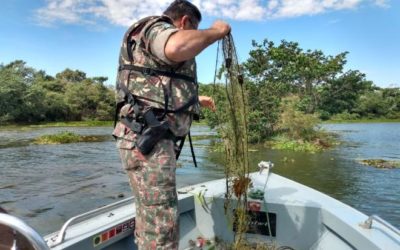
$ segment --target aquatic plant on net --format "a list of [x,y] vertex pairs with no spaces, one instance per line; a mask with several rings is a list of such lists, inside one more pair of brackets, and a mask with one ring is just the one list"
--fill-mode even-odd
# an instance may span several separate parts
[[[239,249],[243,244],[248,225],[247,204],[247,195],[251,182],[249,175],[248,144],[247,92],[245,86],[241,67],[239,64],[232,35],[230,34],[222,40],[223,62],[220,73],[220,79],[224,78],[225,83],[221,84],[216,84],[216,77],[214,81],[214,89],[222,89],[219,85],[223,85],[224,92],[221,97],[221,92],[213,96],[217,104],[218,130],[224,142],[225,158],[226,191],[225,200],[225,213],[233,218],[228,218],[232,221],[235,228],[235,236],[234,249]],[[231,202],[234,195],[237,199],[237,202]],[[216,72],[215,76],[217,76],[218,60],[217,56]],[[218,44],[218,53],[220,48],[220,44]]]

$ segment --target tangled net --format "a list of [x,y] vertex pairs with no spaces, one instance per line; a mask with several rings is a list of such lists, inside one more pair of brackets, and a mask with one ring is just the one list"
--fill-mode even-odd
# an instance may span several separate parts
[[[224,143],[225,155],[225,173],[226,179],[225,212],[228,216],[232,214],[233,224],[235,231],[235,236],[234,249],[239,249],[243,242],[248,225],[247,208],[247,192],[251,182],[249,175],[248,144],[247,103],[246,92],[242,70],[239,64],[235,46],[232,35],[228,34],[222,41],[222,48],[224,60],[221,69],[220,73],[224,75],[225,81],[225,86],[217,86],[216,81],[218,62],[218,57],[220,49],[220,43],[218,43],[218,47],[216,69],[214,81],[214,93],[218,90],[224,89],[222,96],[213,94],[219,108],[217,114],[218,129]],[[231,202],[233,195],[237,198],[237,202]]]

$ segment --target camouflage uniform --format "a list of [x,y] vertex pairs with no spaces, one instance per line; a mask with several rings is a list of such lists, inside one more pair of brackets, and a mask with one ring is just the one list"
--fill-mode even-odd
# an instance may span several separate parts
[[[135,198],[136,206],[136,226],[135,233],[139,249],[177,249],[179,240],[177,201],[175,174],[176,167],[175,150],[175,143],[170,139],[161,139],[149,155],[143,155],[135,146],[135,142],[138,135],[121,123],[118,122],[113,134],[116,138],[123,166],[127,172]],[[145,21],[142,28],[132,33],[132,37],[125,36],[133,41],[132,56],[134,60],[134,65],[166,71],[173,71],[196,79],[196,65],[194,59],[178,64],[169,61],[164,54],[165,45],[170,35],[178,31],[169,18],[165,17],[154,17]],[[163,76],[151,76],[125,70],[119,72],[117,81],[125,85],[133,95],[137,97],[146,106],[164,109],[164,91],[168,91],[169,95],[168,109],[174,110],[185,104],[193,96],[198,97],[198,89],[197,84],[180,79]],[[166,118],[169,124],[171,132],[176,136],[183,136],[188,133],[194,114],[198,114],[199,108],[197,103],[184,112],[175,114],[168,114]],[[127,42],[123,42],[120,57],[120,65],[131,64],[126,55]],[[131,115],[132,110],[129,104],[121,109],[120,116]]]

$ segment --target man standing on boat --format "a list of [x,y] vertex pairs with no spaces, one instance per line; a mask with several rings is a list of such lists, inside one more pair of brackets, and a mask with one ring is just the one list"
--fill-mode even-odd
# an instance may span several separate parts
[[198,92],[195,57],[211,44],[222,38],[230,32],[230,26],[222,21],[216,21],[209,29],[197,30],[199,24],[202,18],[200,12],[196,6],[186,0],[178,0],[171,3],[162,16],[154,16],[142,19],[131,26],[125,34],[120,54],[117,82],[117,112],[119,119],[113,134],[117,141],[123,165],[127,172],[135,198],[136,206],[136,219],[135,236],[139,249],[178,249],[179,235],[175,173],[176,167],[176,157],[181,149],[178,145],[188,133],[193,119],[199,115],[199,106],[215,109],[214,101],[209,97],[198,96]]

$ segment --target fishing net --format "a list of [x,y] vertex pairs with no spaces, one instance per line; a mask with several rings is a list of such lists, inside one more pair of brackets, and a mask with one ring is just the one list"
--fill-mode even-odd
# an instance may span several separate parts
[[[251,183],[249,176],[248,144],[247,103],[246,92],[242,70],[239,64],[235,46],[232,35],[228,34],[222,41],[223,61],[219,75],[220,79],[224,79],[225,83],[216,84],[217,71],[219,60],[219,55],[221,47],[219,42],[218,47],[216,69],[214,81],[214,98],[217,104],[218,109],[217,114],[218,131],[223,140],[225,155],[225,172],[226,180],[225,213],[232,218],[235,235],[234,249],[238,249],[244,240],[244,236],[248,226],[247,209],[247,191]],[[231,198],[236,197],[235,203]]]

